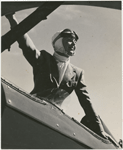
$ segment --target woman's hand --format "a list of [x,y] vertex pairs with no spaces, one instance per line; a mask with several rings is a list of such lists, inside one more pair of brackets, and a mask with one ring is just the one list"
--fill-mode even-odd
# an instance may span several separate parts
[[18,22],[14,14],[16,13],[12,13],[10,14],[5,15],[5,16],[8,20],[12,29],[14,27],[18,24]]
[[107,138],[111,135],[109,135],[104,131],[102,132],[100,132],[99,135],[104,138],[107,139],[109,139]]
[[13,19],[15,18],[14,14],[16,13],[13,13],[9,14],[5,15],[5,16],[8,20]]

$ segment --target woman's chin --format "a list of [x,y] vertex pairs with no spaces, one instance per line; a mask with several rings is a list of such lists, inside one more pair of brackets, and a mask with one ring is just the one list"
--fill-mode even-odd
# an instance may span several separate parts
[[68,55],[70,56],[74,56],[76,54],[75,51],[70,51]]

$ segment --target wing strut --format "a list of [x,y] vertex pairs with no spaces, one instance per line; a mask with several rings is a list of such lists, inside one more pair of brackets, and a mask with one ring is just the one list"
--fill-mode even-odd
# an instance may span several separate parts
[[10,44],[11,46],[16,40],[27,32],[37,24],[41,21],[46,19],[47,16],[63,3],[64,2],[59,1],[61,2],[46,2],[34,11],[34,12],[21,22],[14,28],[8,32],[4,35],[2,37],[1,41],[2,47],[2,51],[1,49],[2,53],[5,49],[9,49],[10,48]]

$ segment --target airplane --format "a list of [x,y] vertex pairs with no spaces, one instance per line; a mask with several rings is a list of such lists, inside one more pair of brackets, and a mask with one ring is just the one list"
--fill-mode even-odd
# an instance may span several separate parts
[[[112,134],[103,121],[101,120],[105,131],[110,135],[108,139],[104,139],[82,124],[75,119],[69,116],[61,109],[54,104],[44,100],[38,98],[33,96],[22,89],[16,86],[2,77],[1,81],[2,85],[1,90],[2,90],[1,95],[1,109],[2,113],[1,126],[2,126],[1,133],[1,143],[2,149],[120,149],[121,145],[117,142]],[[40,2],[1,2],[1,15],[4,16],[7,14],[30,8],[38,7],[36,10],[21,22],[14,28],[2,36],[1,42],[2,46],[1,51],[2,52],[7,49],[10,50],[10,46],[16,41],[18,37],[22,36],[40,22],[45,19],[56,9],[61,5],[87,5],[91,6],[104,7],[121,10],[121,2],[115,1],[101,2],[75,1],[71,2],[67,1],[61,2]]]

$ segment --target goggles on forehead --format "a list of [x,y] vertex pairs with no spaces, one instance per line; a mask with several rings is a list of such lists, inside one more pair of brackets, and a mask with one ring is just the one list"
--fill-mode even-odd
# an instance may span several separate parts
[[70,29],[67,29],[63,30],[60,34],[61,37],[71,37],[75,39],[77,41],[79,39],[77,35],[74,31],[71,31]]
[[58,34],[52,41],[53,46],[57,40],[62,37],[71,37],[75,39],[76,42],[78,39],[79,39],[76,33],[73,31],[69,29],[64,29],[64,30],[59,33],[61,34]]

